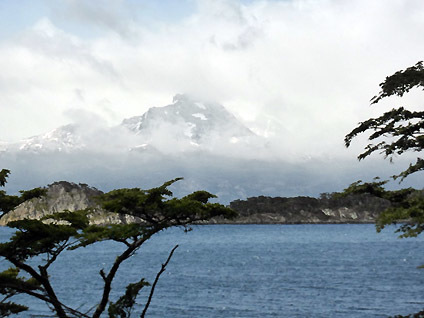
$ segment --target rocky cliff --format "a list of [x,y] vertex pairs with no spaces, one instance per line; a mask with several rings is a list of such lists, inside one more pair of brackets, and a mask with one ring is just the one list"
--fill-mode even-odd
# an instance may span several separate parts
[[98,205],[95,198],[104,192],[84,184],[77,184],[64,181],[60,181],[52,184],[47,187],[47,192],[46,196],[29,200],[21,204],[12,211],[8,213],[0,219],[0,225],[4,226],[10,221],[27,218],[30,219],[39,219],[46,215],[67,210],[69,211],[84,210],[82,209],[92,208],[92,212],[90,216],[90,222],[93,224],[118,223],[126,223],[133,222],[135,219],[130,216],[119,215],[102,210]]

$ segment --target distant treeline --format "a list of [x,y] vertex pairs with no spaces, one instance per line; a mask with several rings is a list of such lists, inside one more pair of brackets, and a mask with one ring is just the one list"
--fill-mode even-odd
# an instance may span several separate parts
[[[372,195],[368,193],[356,194],[346,194],[334,192],[336,193],[322,193],[319,198],[315,198],[302,196],[296,197],[269,197],[265,196],[251,197],[245,200],[235,200],[230,203],[230,207],[239,213],[239,217],[230,223],[283,223],[287,224],[308,223],[374,223],[380,213],[391,206],[390,201]],[[424,190],[415,190],[417,194],[424,195]],[[218,220],[218,222],[224,222],[224,220]]]

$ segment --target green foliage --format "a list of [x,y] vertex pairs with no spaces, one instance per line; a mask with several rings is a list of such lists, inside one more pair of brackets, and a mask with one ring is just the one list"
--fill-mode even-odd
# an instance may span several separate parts
[[87,227],[81,232],[76,235],[78,239],[78,243],[69,249],[75,249],[81,247],[85,247],[94,243],[109,240],[125,243],[129,239],[135,240],[141,236],[145,238],[149,238],[154,233],[147,228],[142,224],[132,223],[134,224],[112,224],[101,226],[96,225],[92,225]]
[[25,220],[13,221],[8,223],[8,227],[14,228],[18,229],[8,242],[0,244],[0,256],[2,256],[9,260],[24,261],[32,257],[45,253],[52,254],[59,245],[77,234],[77,229],[71,226],[66,225],[46,224],[38,220],[23,219]]
[[[14,209],[18,205],[25,201],[33,198],[42,196],[46,194],[46,189],[40,188],[36,188],[31,190],[25,191],[20,191],[21,196],[7,195],[5,191],[0,191],[0,211],[2,214],[0,217]],[[4,187],[7,181],[7,179],[11,171],[3,168],[0,172],[0,187]]]
[[[13,296],[19,294],[21,289],[24,288],[30,291],[38,288],[38,284],[32,279],[27,280],[18,277],[19,269],[15,268],[10,268],[0,273],[0,294],[4,296],[4,298],[0,300],[0,317],[6,317],[12,314],[16,314],[28,310],[28,307],[14,303],[7,300]],[[11,210],[23,201],[17,196],[8,196],[5,191],[0,191],[0,211],[3,212],[3,215]],[[11,170],[3,169],[0,172],[0,186],[4,187]]]
[[396,176],[393,176],[394,179],[401,178],[401,180],[405,179],[407,176],[411,174],[419,171],[424,170],[424,160],[420,158],[417,158],[416,163],[414,164],[411,163],[407,169]]
[[54,223],[61,222],[71,226],[76,230],[81,230],[87,228],[89,225],[89,217],[91,210],[87,209],[85,210],[81,210],[73,212],[68,211],[60,212],[45,216],[44,216],[41,221],[48,220]]
[[0,293],[3,294],[13,289],[21,289],[36,290],[40,289],[40,284],[36,280],[32,278],[26,279],[22,277],[18,277],[20,270],[12,267],[0,273],[0,280],[2,281],[2,285],[0,287]]
[[[345,146],[349,147],[353,139],[360,134],[370,131],[371,133],[368,139],[371,143],[366,146],[363,153],[359,154],[358,159],[361,160],[376,152],[378,152],[393,161],[394,156],[401,155],[408,151],[421,152],[424,148],[424,111],[410,111],[403,107],[391,110],[376,118],[372,118],[362,122],[345,137]],[[396,232],[401,233],[400,237],[415,237],[424,231],[424,192],[409,188],[396,191],[387,191],[383,188],[387,181],[364,183],[358,181],[347,188],[344,193],[362,193],[367,192],[390,201],[391,207],[381,213],[375,224],[379,233],[386,225],[401,223]],[[384,98],[392,96],[402,96],[413,88],[424,88],[424,71],[423,62],[421,61],[415,65],[392,75],[388,77],[380,85],[381,91],[371,99],[371,104],[376,104]],[[411,163],[407,169],[391,177],[402,181],[411,174],[424,170],[424,160],[418,157],[415,163]],[[424,311],[411,315],[395,317],[424,317]]]
[[6,317],[13,314],[17,314],[24,311],[28,310],[28,307],[23,305],[16,304],[11,302],[0,302],[0,317]]
[[47,189],[43,188],[35,188],[30,190],[24,191],[18,191],[21,193],[21,197],[20,198],[22,202],[29,200],[33,198],[37,198],[43,196],[45,196],[47,193]]
[[382,99],[389,96],[396,95],[401,97],[411,89],[418,86],[424,87],[424,71],[423,62],[421,61],[403,71],[399,71],[392,75],[387,77],[384,82],[380,84],[381,89],[380,93],[372,98],[372,104],[378,103]]
[[419,311],[421,312],[416,313],[403,316],[401,315],[397,315],[392,318],[424,318],[424,311]]
[[6,296],[0,303],[0,317],[6,317],[12,314],[16,314],[20,312],[28,310],[27,306],[20,305],[6,300],[12,295],[16,295],[22,290],[27,290],[31,291],[39,289],[39,285],[37,281],[31,278],[27,279],[18,276],[20,270],[16,268],[10,268],[0,273],[0,294]]
[[384,193],[386,192],[383,186],[388,182],[386,181],[378,181],[370,183],[365,183],[360,180],[358,181],[353,183],[341,193],[336,194],[339,196],[345,196],[351,194],[355,194],[368,193],[373,195],[377,197],[383,198],[384,197]]
[[[115,302],[110,301],[112,282],[121,264],[133,255],[152,235],[172,226],[187,226],[195,222],[207,220],[215,216],[223,216],[229,218],[236,216],[234,211],[219,204],[207,202],[215,196],[205,191],[198,191],[181,198],[169,198],[172,194],[168,187],[182,178],[178,178],[167,182],[159,187],[147,190],[137,188],[114,190],[99,197],[98,200],[103,208],[114,213],[135,216],[141,219],[140,223],[124,224],[111,224],[102,226],[89,224],[91,209],[73,212],[65,211],[46,216],[39,220],[27,219],[9,222],[8,226],[17,230],[7,243],[0,243],[0,256],[15,266],[0,274],[0,294],[4,295],[4,299],[0,302],[0,308],[5,316],[20,310],[26,310],[25,306],[6,301],[20,292],[45,301],[58,317],[89,317],[87,313],[83,313],[67,306],[59,299],[50,283],[49,266],[65,251],[84,247],[101,241],[112,240],[126,245],[124,251],[118,255],[108,271],[100,268],[99,273],[104,283],[102,296],[90,317],[100,317],[107,310],[110,317],[129,317],[139,292],[144,287],[149,286],[143,277],[139,282],[129,284],[124,295]],[[4,205],[11,209],[25,198],[29,199],[46,193],[44,189],[36,189],[21,192],[21,196],[12,198],[4,193],[0,198],[0,206]],[[175,251],[175,247],[157,275],[144,308],[142,316],[144,317],[151,300],[157,281]],[[17,277],[19,271],[24,271],[31,278],[27,280]],[[37,259],[40,263],[36,266],[33,265],[35,256],[44,256]]]
[[197,191],[190,194],[185,197],[185,198],[189,200],[197,201],[203,203],[207,203],[209,199],[214,198],[216,198],[216,196],[209,193],[210,192],[204,191]]
[[4,214],[12,210],[18,205],[23,202],[20,197],[11,195],[7,195],[5,191],[0,191],[0,211]]
[[119,298],[115,303],[110,302],[108,312],[110,318],[127,318],[131,316],[131,312],[134,305],[135,305],[136,299],[140,291],[144,287],[151,285],[142,278],[139,282],[130,284],[126,287],[126,291],[124,295]]
[[[424,111],[410,111],[402,107],[391,110],[376,118],[372,118],[358,124],[358,126],[345,136],[345,143],[346,147],[350,146],[353,138],[368,131],[372,132],[368,139],[372,142],[365,147],[365,151],[358,156],[359,161],[376,152],[383,154],[385,158],[392,160],[395,155],[400,155],[407,151],[421,152],[424,147]],[[424,87],[424,71],[423,62],[418,62],[416,65],[394,74],[386,78],[384,82],[380,84],[381,92],[371,100],[372,104],[376,104],[383,98],[395,95],[402,96],[415,87]],[[424,169],[424,162],[420,157],[415,164],[411,164],[409,168],[394,177],[402,180],[410,174]]]
[[145,221],[146,226],[154,226],[155,228],[168,227],[174,225],[184,225],[198,221],[206,220],[219,215],[224,215],[228,218],[236,217],[236,212],[221,205],[208,203],[208,199],[216,197],[205,191],[198,191],[179,199],[175,198],[168,200],[164,200],[166,196],[170,196],[173,194],[166,188],[182,178],[178,178],[164,183],[162,186],[148,190],[142,190],[138,188],[114,190],[104,195],[99,199],[103,207],[108,211],[139,217]]
[[7,181],[7,177],[9,176],[10,172],[10,170],[6,169],[2,169],[0,172],[0,186],[4,187]]
[[391,206],[380,214],[376,221],[376,228],[379,233],[385,226],[393,224],[400,224],[400,225],[395,232],[402,233],[399,237],[415,237],[424,230],[424,191],[411,188],[407,188],[394,191],[385,190],[383,186],[388,182],[386,181],[372,182],[368,183],[359,181],[352,184],[341,193],[340,196],[345,196],[351,194],[356,194],[367,193],[390,201]]
[[[365,151],[358,156],[359,161],[378,151],[391,161],[395,155],[401,155],[407,151],[420,152],[424,149],[424,111],[410,111],[401,106],[375,118],[367,119],[345,136],[345,146],[349,147],[353,139],[360,134],[371,131],[368,139],[372,142],[365,147]],[[365,192],[390,200],[392,206],[381,214],[377,222],[377,231],[382,230],[386,225],[401,223],[398,232],[404,233],[400,237],[407,237],[416,236],[422,232],[424,223],[423,210],[423,193],[410,188],[397,191],[386,191],[384,187],[387,181],[364,183],[360,181],[346,189],[344,193]],[[401,97],[415,87],[424,88],[424,71],[423,62],[418,62],[417,64],[404,70],[398,72],[388,77],[380,84],[381,90],[379,94],[371,99],[371,103],[375,104],[384,98],[395,95]],[[394,179],[401,178],[401,181],[411,174],[424,170],[424,160],[418,157],[416,163],[411,163],[406,170],[392,177]]]

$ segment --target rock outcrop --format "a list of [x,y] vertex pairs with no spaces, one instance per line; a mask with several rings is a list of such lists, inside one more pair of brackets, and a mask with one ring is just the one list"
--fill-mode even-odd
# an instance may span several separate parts
[[6,225],[8,222],[21,219],[39,219],[47,215],[68,210],[70,212],[91,208],[92,212],[90,215],[90,224],[126,223],[135,222],[134,217],[107,212],[101,209],[95,199],[104,192],[84,184],[77,184],[64,181],[60,181],[52,184],[47,187],[47,192],[46,196],[29,200],[24,202],[18,206],[12,211],[3,216],[0,220],[0,225]]

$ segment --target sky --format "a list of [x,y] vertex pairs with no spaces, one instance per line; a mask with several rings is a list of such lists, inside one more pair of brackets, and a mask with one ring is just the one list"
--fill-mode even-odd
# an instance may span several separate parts
[[406,104],[411,108],[422,108],[422,91],[413,91],[402,99],[393,98],[371,107],[369,101],[379,90],[379,84],[388,76],[423,59],[424,1],[418,0],[165,0],[158,1],[128,0],[20,0],[1,0],[0,5],[0,141],[13,141],[47,132],[62,125],[89,120],[109,126],[118,125],[124,118],[141,115],[150,107],[170,105],[175,94],[184,93],[202,100],[221,103],[247,126],[259,135],[270,139],[282,151],[289,149],[300,157],[320,155],[356,156],[365,143],[361,139],[348,150],[343,147],[343,137],[359,122],[394,107]]

